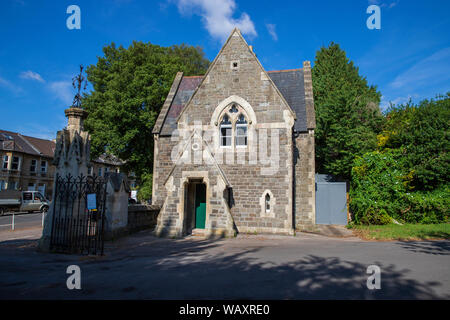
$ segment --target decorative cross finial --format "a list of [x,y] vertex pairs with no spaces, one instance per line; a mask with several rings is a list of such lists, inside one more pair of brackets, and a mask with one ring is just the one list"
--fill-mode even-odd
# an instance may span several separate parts
[[84,66],[80,65],[80,73],[72,79],[72,84],[75,89],[77,89],[77,92],[74,98],[72,107],[82,108],[81,103],[81,98],[82,100],[81,93],[81,88],[84,82],[84,85],[83,90],[86,90],[87,84],[86,76],[85,78],[83,75],[83,70]]

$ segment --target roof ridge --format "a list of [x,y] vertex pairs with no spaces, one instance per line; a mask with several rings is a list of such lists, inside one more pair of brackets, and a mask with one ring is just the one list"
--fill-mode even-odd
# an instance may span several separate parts
[[0,133],[4,133],[13,134],[17,135],[19,133],[17,132],[16,132],[5,130],[0,129]]
[[[46,139],[30,136],[24,135],[20,135],[26,138],[29,138],[41,140],[43,141],[55,143],[52,139]],[[19,132],[18,134],[20,134]]]
[[203,75],[200,75],[196,76],[183,76],[183,78],[200,78],[205,76]]
[[18,138],[19,137],[35,151],[41,155],[44,153],[42,152],[37,148],[22,135],[19,133],[17,133]]
[[268,73],[279,72],[286,72],[295,71],[299,71],[303,69],[304,68],[298,68],[294,69],[289,69],[279,70],[275,70],[267,71]]

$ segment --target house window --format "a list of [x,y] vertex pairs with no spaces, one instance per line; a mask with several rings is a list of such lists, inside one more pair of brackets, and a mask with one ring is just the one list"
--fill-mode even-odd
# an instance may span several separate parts
[[16,156],[14,156],[12,157],[11,170],[19,170],[20,164],[20,157]]
[[2,190],[6,190],[6,181],[4,180],[0,180],[0,191]]
[[92,167],[88,167],[87,173],[88,175],[92,175]]
[[265,209],[266,213],[269,213],[271,209],[270,204],[270,195],[268,194],[266,194],[265,199]]
[[46,173],[47,171],[47,162],[46,160],[42,160],[41,163],[41,173]]
[[243,147],[247,146],[247,122],[243,114],[240,114],[236,122],[236,136],[235,134],[236,142],[236,146],[239,147]]
[[18,188],[18,182],[16,181],[9,181],[7,187],[8,185],[8,190],[17,190]]
[[102,168],[98,168],[98,176],[100,176],[101,178],[102,174]]
[[37,164],[37,160],[31,160],[30,171],[31,173],[35,173],[36,171]]
[[222,120],[220,126],[220,143],[221,147],[231,147],[232,137],[232,124],[228,116],[229,115],[225,115]]
[[7,155],[6,154],[3,158],[3,164],[2,168],[4,169],[8,169],[9,163],[9,156]]
[[273,194],[270,190],[266,189],[261,196],[259,200],[259,201],[261,208],[261,217],[275,218],[275,215],[276,199]]
[[105,167],[104,171],[105,175],[109,172],[109,168],[107,167]]

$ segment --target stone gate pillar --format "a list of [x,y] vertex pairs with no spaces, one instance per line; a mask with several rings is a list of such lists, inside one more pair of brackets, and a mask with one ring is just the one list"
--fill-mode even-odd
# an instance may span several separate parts
[[67,127],[57,132],[56,147],[54,155],[53,163],[56,167],[54,180],[52,201],[49,209],[44,221],[43,233],[39,242],[39,249],[43,251],[49,251],[50,247],[50,238],[51,234],[56,192],[55,187],[55,181],[56,175],[63,177],[70,175],[77,177],[82,174],[87,177],[88,168],[90,161],[90,142],[89,133],[84,130],[83,122],[87,115],[87,113],[84,109],[76,107],[72,107],[65,110],[65,114],[68,119],[68,123]]

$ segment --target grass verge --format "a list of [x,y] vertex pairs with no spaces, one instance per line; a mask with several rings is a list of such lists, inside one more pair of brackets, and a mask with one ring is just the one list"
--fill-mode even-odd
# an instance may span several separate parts
[[359,225],[354,225],[350,227],[357,236],[367,240],[427,240],[450,239],[450,223],[443,223],[441,224],[410,224],[398,225],[394,224],[384,225],[371,225],[367,226]]

